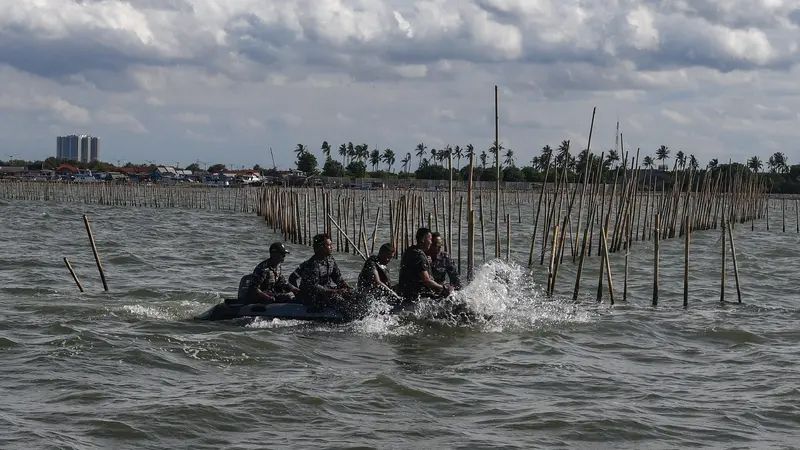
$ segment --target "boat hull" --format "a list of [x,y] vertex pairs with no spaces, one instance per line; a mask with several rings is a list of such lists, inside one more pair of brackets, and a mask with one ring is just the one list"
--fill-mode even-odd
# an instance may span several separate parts
[[299,303],[246,304],[239,304],[234,300],[229,299],[212,307],[194,318],[198,320],[218,321],[245,318],[261,318],[269,320],[275,319],[290,320],[297,320],[334,323],[344,322],[349,319],[342,314],[330,309],[324,309],[320,311],[309,311],[308,307]]

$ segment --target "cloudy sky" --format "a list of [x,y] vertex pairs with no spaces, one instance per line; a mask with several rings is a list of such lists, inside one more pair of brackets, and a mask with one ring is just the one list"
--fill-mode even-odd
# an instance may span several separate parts
[[297,142],[317,152],[322,141],[365,143],[403,155],[421,142],[430,147],[473,144],[477,149],[487,149],[494,137],[494,84],[499,86],[501,143],[514,149],[518,165],[527,164],[543,145],[570,139],[574,149],[585,148],[593,107],[598,107],[592,151],[613,148],[617,116],[626,149],[651,154],[661,145],[696,155],[703,166],[711,158],[742,160],[783,150],[791,163],[800,162],[800,65],[800,0],[127,0],[8,0],[0,3],[0,160],[13,153],[26,160],[54,156],[56,135],[86,133],[101,137],[101,160],[190,164],[196,162],[271,166],[270,146],[279,167],[291,167]]

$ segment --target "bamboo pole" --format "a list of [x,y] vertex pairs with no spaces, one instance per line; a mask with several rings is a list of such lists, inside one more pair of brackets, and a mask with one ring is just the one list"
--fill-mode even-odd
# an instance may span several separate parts
[[83,219],[85,226],[90,242],[93,254],[101,279],[105,291],[109,291],[105,275],[99,257],[96,246],[94,237],[88,220],[88,216],[84,214]]
[[658,288],[659,280],[659,255],[660,225],[659,214],[654,214],[654,228],[653,232],[654,240],[654,269],[652,306],[657,306],[659,292]]
[[84,289],[82,285],[74,271],[72,266],[69,260],[65,257],[64,256],[63,260],[71,276],[75,282],[80,292],[84,292]]
[[501,258],[500,241],[499,218],[501,181],[500,156],[499,129],[498,95],[498,88],[495,84],[495,153],[496,177],[495,209],[495,258]]
[[730,242],[730,247],[733,264],[735,283],[736,286],[738,303],[742,303],[740,283],[737,260],[734,242],[732,234],[732,228],[730,223],[728,223],[727,231]]

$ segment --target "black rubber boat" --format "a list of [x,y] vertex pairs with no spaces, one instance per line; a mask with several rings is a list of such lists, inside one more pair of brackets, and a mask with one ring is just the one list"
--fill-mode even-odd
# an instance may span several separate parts
[[212,307],[194,318],[198,320],[219,321],[246,318],[262,318],[268,320],[276,319],[289,320],[298,320],[333,323],[339,323],[351,320],[343,314],[329,309],[318,311],[309,311],[305,305],[298,303],[247,304],[242,304],[236,299],[225,299],[224,301]]
[[[212,307],[194,318],[198,320],[218,321],[253,318],[291,320],[331,323],[343,323],[357,320],[359,317],[353,317],[331,309],[325,309],[318,311],[310,311],[305,305],[298,303],[246,304],[241,303],[236,299],[225,299],[224,301]],[[492,316],[480,315],[468,309],[466,305],[444,302],[437,309],[430,318],[436,320],[447,320],[459,323],[470,323],[481,320],[487,321],[491,320]],[[413,320],[414,316],[414,307],[410,305],[401,306],[397,305],[388,314],[401,316]]]

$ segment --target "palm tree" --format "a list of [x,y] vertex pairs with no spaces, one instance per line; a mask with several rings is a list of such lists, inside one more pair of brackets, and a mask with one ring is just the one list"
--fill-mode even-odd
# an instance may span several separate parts
[[418,167],[422,167],[423,156],[425,155],[427,148],[423,143],[421,143],[417,145],[416,150],[416,156],[419,157],[419,162],[420,160]]
[[680,169],[684,170],[686,163],[686,157],[683,151],[678,151],[676,154],[676,160]]
[[462,159],[463,155],[463,149],[456,145],[454,151],[454,155],[456,158],[457,163],[457,167],[456,170],[460,172],[460,160]]
[[405,157],[400,161],[402,165],[403,169],[404,172],[408,173],[408,166],[410,162],[412,156],[410,152],[407,152]]
[[323,141],[322,146],[321,144],[321,149],[326,158],[326,162],[327,161],[331,159],[331,148],[330,144],[326,141]]
[[654,160],[650,155],[643,157],[643,161],[642,166],[646,168],[647,169],[652,169],[654,165]]
[[373,168],[373,171],[377,171],[377,167],[381,161],[381,154],[379,150],[375,149],[370,153],[369,160]]
[[770,157],[768,161],[768,165],[773,173],[785,173],[789,171],[785,155],[781,152],[776,152]]
[[297,145],[294,151],[297,154],[298,158],[305,154],[307,151],[307,146],[302,144],[297,144]]
[[391,172],[392,170],[392,166],[394,165],[395,161],[395,154],[392,150],[387,148],[388,149],[385,149],[382,156],[382,160],[386,163],[388,167],[388,171]]
[[719,165],[718,159],[717,158],[713,158],[715,159],[710,160],[708,164],[707,165],[707,169],[711,169],[710,170],[716,169]]
[[619,161],[620,159],[619,153],[615,149],[611,149],[606,156],[605,160],[603,164],[606,168],[610,168],[613,164]]
[[473,159],[475,154],[474,147],[470,142],[468,145],[467,143],[466,150],[464,156],[465,156],[467,160]]
[[344,143],[339,146],[338,151],[339,155],[342,156],[342,162],[343,166],[346,166],[346,158],[348,154],[348,150],[347,146]]
[[439,150],[435,149],[436,148],[431,148],[430,151],[430,161],[434,163],[435,164],[438,160],[439,162]]
[[510,149],[507,149],[505,153],[504,164],[509,167],[513,167],[515,164],[514,158],[514,154],[513,150],[509,148]]
[[502,144],[498,144],[495,140],[489,150],[492,155],[494,155],[494,160],[496,165],[500,165],[500,154],[504,148]]
[[696,171],[699,167],[699,163],[696,157],[692,154],[690,154],[689,159],[689,165],[691,169]]
[[348,161],[351,163],[354,159],[356,155],[356,150],[354,145],[352,142],[348,142],[347,147],[347,151]]
[[545,145],[541,150],[541,154],[539,158],[539,170],[542,171],[546,170],[550,163],[552,158],[553,150],[549,145]]
[[763,167],[763,163],[758,156],[754,156],[748,160],[747,164],[750,169],[752,169],[754,173],[758,173]]
[[487,163],[487,159],[488,155],[487,155],[486,151],[482,151],[479,157],[481,164],[483,170],[487,169],[486,168]]
[[663,166],[665,161],[670,158],[669,157],[670,152],[667,146],[661,145],[656,151],[656,158],[661,164],[659,165]]
[[559,146],[557,150],[558,152],[555,158],[555,165],[558,166],[565,167],[569,165],[570,161],[570,156],[569,152],[570,148],[570,140],[564,140]]

